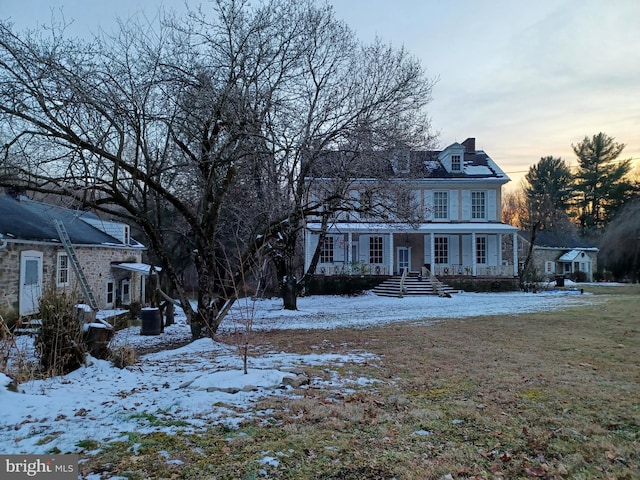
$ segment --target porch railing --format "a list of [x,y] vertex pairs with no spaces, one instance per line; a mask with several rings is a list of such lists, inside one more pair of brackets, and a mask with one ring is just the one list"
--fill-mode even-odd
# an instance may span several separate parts
[[[351,264],[337,263],[332,264],[320,264],[316,270],[316,274],[329,276],[340,275],[361,275],[365,276],[376,275],[392,275],[395,273],[390,271],[389,266],[381,264],[369,264],[355,263]],[[432,273],[437,276],[472,276],[473,270],[471,265],[451,264],[437,264],[432,266]],[[514,273],[513,265],[490,266],[476,265],[476,276],[501,277],[513,277]]]

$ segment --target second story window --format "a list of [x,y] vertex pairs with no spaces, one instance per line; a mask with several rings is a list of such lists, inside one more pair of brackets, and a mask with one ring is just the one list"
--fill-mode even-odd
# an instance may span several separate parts
[[461,156],[459,155],[452,155],[451,158],[451,170],[454,171],[461,171]]
[[320,257],[320,263],[333,263],[334,259],[334,237],[326,237],[323,242]]
[[435,219],[448,219],[448,192],[444,191],[435,191],[434,194],[433,217]]
[[69,259],[67,255],[63,253],[59,253],[57,257],[57,286],[69,286]]
[[486,191],[471,191],[471,219],[486,219]]
[[370,245],[370,264],[383,264],[383,240],[381,236],[372,236],[369,241]]

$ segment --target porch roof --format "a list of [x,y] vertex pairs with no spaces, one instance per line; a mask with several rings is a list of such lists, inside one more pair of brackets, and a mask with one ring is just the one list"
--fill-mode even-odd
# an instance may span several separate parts
[[[469,234],[473,233],[484,234],[512,234],[517,232],[517,228],[503,223],[484,223],[479,222],[471,223],[424,223],[416,225],[385,223],[336,223],[328,227],[328,231],[334,233],[397,233],[401,234],[412,233],[437,233],[460,234]],[[318,233],[321,229],[321,223],[307,223],[307,229]]]
[[151,274],[151,267],[157,272],[161,271],[161,267],[149,265],[149,264],[133,262],[123,262],[121,263],[112,263],[112,268],[117,268],[138,273],[144,276]]
[[582,257],[587,261],[591,261],[589,256],[584,254],[584,249],[574,249],[568,252],[567,252],[558,258],[558,262],[567,263],[573,262],[577,258],[582,254]]

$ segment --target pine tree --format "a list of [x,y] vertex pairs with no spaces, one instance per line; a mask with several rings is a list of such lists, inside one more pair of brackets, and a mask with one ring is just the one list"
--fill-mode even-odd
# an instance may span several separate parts
[[615,139],[601,132],[591,138],[586,137],[576,145],[571,145],[578,158],[579,169],[576,176],[575,193],[576,207],[578,211],[580,226],[583,234],[605,226],[619,207],[625,202],[632,190],[632,185],[624,178],[630,170],[630,160],[617,161],[625,145],[614,142]]
[[565,229],[569,223],[567,213],[571,199],[573,179],[569,168],[563,159],[549,156],[541,158],[536,165],[531,166],[525,177],[526,182],[524,189],[527,201],[527,209],[531,217],[528,223],[537,223],[540,230],[556,230]]

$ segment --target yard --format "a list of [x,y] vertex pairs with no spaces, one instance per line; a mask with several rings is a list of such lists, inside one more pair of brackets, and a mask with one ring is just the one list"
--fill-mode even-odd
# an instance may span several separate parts
[[[221,373],[236,359],[237,332],[230,326],[216,341],[202,340],[178,350],[182,356],[172,358],[174,371],[201,372],[174,385],[174,377],[161,374],[162,353],[146,355],[132,370],[86,369],[94,379],[103,375],[113,384],[120,382],[116,396],[97,387],[82,411],[76,403],[67,412],[50,412],[61,416],[57,433],[53,417],[32,413],[17,426],[17,419],[2,422],[0,437],[7,452],[80,452],[82,478],[254,479],[259,478],[318,479],[415,479],[512,478],[631,479],[640,477],[640,288],[636,286],[599,287],[586,285],[584,295],[474,297],[471,293],[452,299],[432,298],[427,321],[402,311],[414,299],[397,299],[380,315],[396,315],[401,321],[364,322],[356,328],[330,324],[340,312],[334,301],[327,301],[324,315],[308,315],[318,323],[312,328],[303,328],[304,308],[288,321],[276,315],[255,316],[250,365],[280,382],[277,371],[288,371],[308,379],[309,383],[272,389],[250,388],[219,396],[201,373],[214,364]],[[491,297],[516,304],[511,310],[480,315],[482,308],[438,319],[439,302],[450,300],[469,307],[477,297],[491,313]],[[48,384],[44,402],[69,393],[82,374]],[[538,311],[517,310],[532,298],[551,305]],[[265,318],[275,318],[293,328],[265,328]],[[16,402],[17,394],[0,393],[2,403]],[[79,421],[93,416],[98,426],[92,430]],[[70,444],[61,430],[76,431]],[[153,396],[135,397],[145,389]],[[38,396],[34,386],[27,398]],[[137,387],[128,383],[135,374]],[[200,381],[201,389],[188,389]]]

